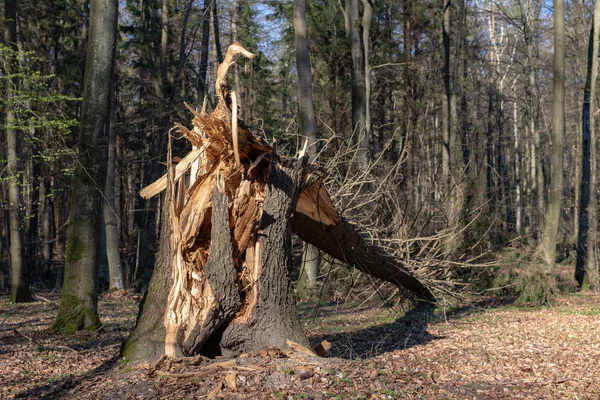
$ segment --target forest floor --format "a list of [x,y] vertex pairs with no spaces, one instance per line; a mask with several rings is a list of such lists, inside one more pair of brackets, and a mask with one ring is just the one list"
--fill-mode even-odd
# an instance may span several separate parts
[[520,308],[498,299],[483,299],[455,308],[439,306],[434,310],[399,313],[390,309],[323,307],[318,312],[305,308],[302,315],[313,346],[326,340],[333,345],[325,358],[306,357],[299,353],[283,354],[269,349],[234,360],[220,359],[209,361],[202,358],[174,360],[136,367],[123,366],[118,359],[119,345],[134,325],[139,297],[123,293],[102,296],[99,307],[104,326],[96,332],[63,337],[48,329],[56,313],[58,300],[56,295],[41,293],[43,301],[22,305],[9,304],[7,296],[0,297],[0,399],[177,399],[181,398],[272,399],[600,399],[600,294],[590,293],[563,297],[554,307]]

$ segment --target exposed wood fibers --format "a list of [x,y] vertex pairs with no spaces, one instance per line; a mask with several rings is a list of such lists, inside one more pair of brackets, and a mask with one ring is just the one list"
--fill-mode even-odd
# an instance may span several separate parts
[[[244,323],[250,320],[258,298],[258,291],[255,284],[261,273],[260,247],[261,243],[258,228],[262,213],[268,167],[273,156],[271,147],[251,132],[237,116],[235,96],[228,88],[226,77],[227,70],[237,54],[253,57],[239,45],[231,45],[223,64],[219,67],[216,85],[219,102],[213,113],[199,112],[186,104],[193,115],[191,130],[176,122],[174,129],[191,143],[194,148],[174,168],[170,164],[168,173],[141,191],[140,195],[145,198],[153,197],[166,189],[171,191],[170,228],[170,240],[172,259],[172,283],[164,320],[166,330],[165,353],[170,356],[179,356],[178,340],[186,339],[195,327],[202,327],[211,310],[218,305],[204,271],[210,253],[212,204],[211,195],[215,185],[228,196],[230,203],[230,225],[234,264],[237,272],[238,286],[243,302],[241,308],[232,323]],[[306,179],[312,183],[301,193],[296,211],[327,225],[337,225],[339,218],[320,177],[316,176],[317,169],[312,166],[313,176]],[[168,160],[172,160],[169,143]]]

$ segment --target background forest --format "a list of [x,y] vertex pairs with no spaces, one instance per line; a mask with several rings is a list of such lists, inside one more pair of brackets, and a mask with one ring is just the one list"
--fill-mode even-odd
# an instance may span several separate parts
[[[328,173],[330,190],[338,210],[370,232],[372,239],[405,259],[421,278],[445,293],[455,293],[465,282],[523,292],[520,280],[541,282],[539,290],[525,294],[524,300],[546,301],[555,291],[553,280],[546,282],[557,257],[565,266],[558,283],[571,288],[577,259],[579,285],[598,287],[596,256],[596,143],[594,135],[595,61],[598,52],[590,44],[594,7],[591,1],[567,1],[564,8],[564,123],[552,107],[554,35],[552,4],[535,0],[459,1],[307,1],[305,19],[308,35],[316,132],[306,132],[299,118],[297,51],[294,24],[299,22],[292,2],[221,0],[120,0],[119,5],[116,57],[109,126],[103,141],[108,148],[106,183],[101,189],[105,205],[102,224],[98,225],[101,289],[145,288],[154,267],[161,208],[158,199],[144,200],[137,193],[165,173],[167,133],[175,121],[188,127],[192,116],[184,105],[210,110],[216,105],[214,78],[227,46],[237,41],[259,56],[253,60],[242,59],[232,68],[230,83],[239,93],[240,116],[253,131],[270,142],[275,138],[286,153],[294,156],[308,135],[312,154]],[[4,16],[0,55],[2,196],[0,255],[0,290],[28,281],[37,288],[61,286],[67,250],[67,228],[74,180],[82,149],[80,126],[90,11],[88,0],[6,0],[1,6]],[[307,246],[298,294],[306,297],[324,279],[353,281],[326,260],[318,277],[319,257]],[[185,140],[174,140],[174,156],[184,156],[189,150]],[[351,283],[329,288],[326,294],[347,296]],[[14,301],[29,299],[29,295],[13,291]],[[545,225],[558,229],[555,235],[543,233]],[[560,210],[559,225],[550,216]]]

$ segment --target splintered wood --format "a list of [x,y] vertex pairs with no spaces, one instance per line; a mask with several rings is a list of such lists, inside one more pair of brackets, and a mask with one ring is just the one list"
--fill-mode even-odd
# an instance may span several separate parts
[[[174,130],[190,142],[194,149],[175,166],[169,165],[167,174],[141,191],[140,196],[150,198],[166,190],[170,207],[171,285],[164,321],[166,330],[165,353],[169,356],[189,355],[198,351],[213,332],[203,332],[209,329],[216,331],[229,323],[245,323],[252,318],[258,295],[255,284],[261,273],[261,243],[259,230],[270,162],[283,163],[268,144],[251,132],[237,116],[236,94],[229,89],[226,77],[227,71],[238,53],[251,59],[253,55],[236,43],[229,48],[225,60],[218,70],[216,85],[218,104],[213,113],[199,112],[186,105],[193,115],[192,130],[176,123]],[[230,255],[235,273],[235,283],[240,302],[226,302],[221,288],[211,287],[211,279],[207,279],[207,269],[213,248],[214,201],[218,193],[226,195],[228,219]],[[295,211],[325,225],[336,225],[340,221],[316,167],[309,166],[305,181],[301,182],[302,190]]]

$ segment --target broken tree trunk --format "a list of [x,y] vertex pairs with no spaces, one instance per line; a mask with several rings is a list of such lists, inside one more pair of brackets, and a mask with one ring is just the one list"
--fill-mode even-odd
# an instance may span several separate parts
[[177,130],[193,144],[193,150],[174,167],[169,166],[167,174],[140,192],[145,199],[167,190],[160,250],[155,271],[135,330],[123,346],[122,354],[127,361],[142,362],[156,359],[162,356],[219,355],[231,356],[268,347],[288,349],[288,340],[308,346],[298,318],[290,275],[292,230],[305,240],[333,256],[375,276],[403,287],[416,298],[432,300],[431,292],[397,262],[366,242],[357,230],[339,217],[324,186],[322,173],[315,166],[299,161],[295,164],[278,156],[274,149],[250,131],[237,116],[236,94],[228,88],[226,74],[236,55],[253,56],[236,43],[230,47],[217,73],[216,90],[219,103],[211,114],[193,111],[193,130],[176,124]]

